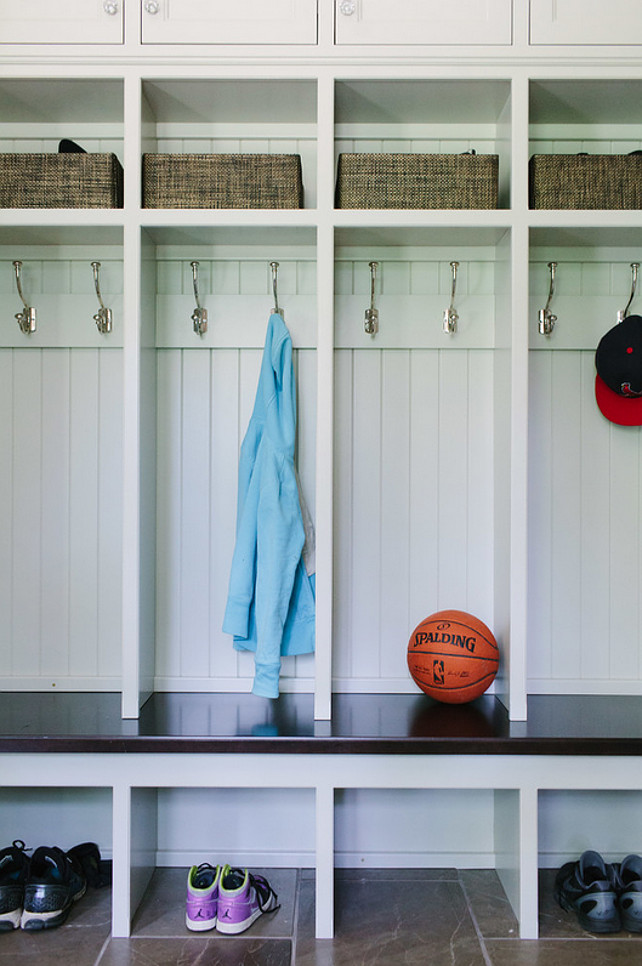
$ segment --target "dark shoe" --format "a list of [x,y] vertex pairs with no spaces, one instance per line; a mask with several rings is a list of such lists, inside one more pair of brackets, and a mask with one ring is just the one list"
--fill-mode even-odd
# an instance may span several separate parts
[[77,867],[77,871],[85,878],[88,887],[101,888],[111,885],[112,879],[112,864],[111,860],[102,859],[98,846],[92,842],[86,842],[70,848],[67,853]]
[[29,859],[25,850],[25,843],[19,840],[15,840],[12,846],[0,850],[0,931],[7,931],[19,928],[23,909],[24,890],[29,868]]
[[22,930],[41,930],[60,926],[66,919],[73,902],[81,898],[86,888],[86,881],[77,862],[67,853],[56,847],[40,847],[35,851],[31,860],[30,871],[25,887],[24,896],[24,906],[20,923]]
[[618,903],[623,927],[626,931],[638,933],[642,932],[642,857],[633,854],[626,857],[620,865],[615,869],[617,876]]
[[605,933],[618,932],[621,928],[621,921],[617,901],[614,869],[605,863],[601,855],[594,851],[585,851],[577,862],[566,863],[557,874],[555,882],[555,898],[563,909],[576,912],[581,927],[592,933]]

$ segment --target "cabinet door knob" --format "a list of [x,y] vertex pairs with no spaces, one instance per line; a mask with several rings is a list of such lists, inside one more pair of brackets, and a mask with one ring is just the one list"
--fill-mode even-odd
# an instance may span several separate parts
[[119,3],[114,0],[104,0],[103,4],[103,8],[105,12],[109,15],[114,15],[118,14],[119,10]]
[[144,5],[145,11],[149,14],[154,15],[158,13],[160,9],[160,3],[156,0],[145,0]]
[[351,0],[340,0],[339,6],[339,10],[342,15],[346,16],[350,16],[354,14],[356,9],[356,3]]

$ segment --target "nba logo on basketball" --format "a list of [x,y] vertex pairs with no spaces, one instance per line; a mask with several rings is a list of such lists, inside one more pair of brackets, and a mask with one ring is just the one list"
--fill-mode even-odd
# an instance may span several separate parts
[[431,697],[446,703],[464,703],[475,699],[486,691],[496,676],[499,663],[499,650],[493,634],[481,620],[465,612],[453,610],[436,612],[421,622],[415,629],[409,640],[407,659],[410,673],[418,687]]
[[433,683],[437,685],[444,685],[444,664],[443,660],[433,660]]

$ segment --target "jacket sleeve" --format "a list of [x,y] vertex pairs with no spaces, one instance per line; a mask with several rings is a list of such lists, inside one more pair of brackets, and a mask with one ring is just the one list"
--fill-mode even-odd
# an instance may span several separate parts
[[250,609],[254,597],[257,562],[257,511],[259,495],[257,477],[253,475],[247,482],[247,487],[240,506],[236,540],[230,574],[228,597],[223,624],[223,631],[241,639],[248,639],[250,631]]
[[270,698],[278,698],[281,649],[284,628],[291,600],[296,571],[304,544],[304,532],[293,465],[285,458],[279,466],[276,462],[265,468],[262,477],[257,519],[256,611],[257,639],[253,693]]

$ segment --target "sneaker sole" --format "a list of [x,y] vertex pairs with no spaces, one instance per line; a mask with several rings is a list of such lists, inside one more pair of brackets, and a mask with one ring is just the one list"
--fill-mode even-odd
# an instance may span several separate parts
[[567,899],[563,892],[555,892],[555,897],[559,905],[566,911],[575,913],[581,927],[586,931],[597,934],[605,934],[619,932],[622,927],[619,915],[615,918],[604,920],[592,920],[581,912],[577,907],[574,901]]
[[191,920],[186,914],[186,919],[185,919],[187,928],[193,931],[208,931],[214,929],[217,923],[217,919],[216,918],[209,920]]
[[0,915],[0,932],[9,931],[20,928],[22,912],[22,908],[17,908],[17,909]]
[[642,918],[632,916],[628,916],[620,909],[622,929],[629,932],[638,934],[642,932]]
[[232,922],[222,921],[220,917],[217,922],[217,931],[221,933],[233,935],[241,933],[250,927],[262,913],[262,909],[258,909],[246,919],[238,922]]
[[84,884],[82,889],[72,897],[68,904],[63,909],[40,913],[26,910],[23,910],[20,922],[20,928],[27,931],[37,931],[47,929],[55,928],[63,924],[66,920],[73,904],[85,894],[86,887]]

